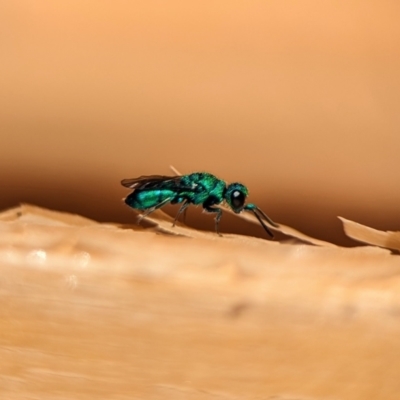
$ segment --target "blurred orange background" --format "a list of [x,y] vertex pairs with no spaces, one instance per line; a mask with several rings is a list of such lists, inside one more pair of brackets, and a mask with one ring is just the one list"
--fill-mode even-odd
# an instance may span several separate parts
[[[395,1],[341,2],[221,1],[217,2],[157,1],[79,1],[57,2],[36,0],[0,3],[0,162],[1,208],[10,207],[22,201],[56,209],[79,213],[101,221],[133,222],[133,216],[120,200],[128,193],[119,183],[121,179],[150,174],[169,174],[170,163],[183,172],[208,171],[228,181],[240,181],[249,186],[251,199],[275,220],[320,238],[342,244],[351,244],[343,235],[338,215],[384,230],[400,230],[399,212],[400,128],[400,3]],[[264,235],[262,229],[230,216],[224,216],[220,230]],[[213,220],[198,211],[188,212],[188,223],[200,228],[214,230]]]

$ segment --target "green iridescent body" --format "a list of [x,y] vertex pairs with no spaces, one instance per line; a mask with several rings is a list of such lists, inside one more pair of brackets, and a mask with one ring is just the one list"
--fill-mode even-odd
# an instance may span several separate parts
[[216,213],[216,230],[218,234],[219,221],[222,215],[222,210],[217,205],[225,201],[228,205],[235,213],[239,213],[245,210],[253,212],[261,224],[270,236],[274,236],[262,220],[262,218],[271,225],[276,227],[278,226],[255,205],[251,203],[245,205],[245,200],[248,194],[247,188],[240,183],[233,183],[227,186],[224,181],[209,173],[203,172],[179,176],[142,176],[138,178],[128,179],[121,180],[122,185],[134,190],[125,198],[125,203],[132,208],[139,210],[144,211],[142,218],[159,208],[169,203],[173,204],[182,203],[174,222],[173,226],[181,213],[186,211],[188,205],[202,205],[205,211],[212,213]]

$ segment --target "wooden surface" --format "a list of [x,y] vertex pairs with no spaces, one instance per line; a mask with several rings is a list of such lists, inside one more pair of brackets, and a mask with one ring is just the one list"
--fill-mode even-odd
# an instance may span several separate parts
[[[9,399],[276,399],[284,400],[327,399],[397,399],[400,392],[400,258],[386,250],[372,247],[346,248],[283,244],[248,237],[232,236],[217,237],[212,233],[196,237],[172,236],[138,228],[134,230],[99,224],[83,218],[27,207],[1,214],[0,271],[0,398]],[[177,234],[186,234],[187,228],[177,227]]]

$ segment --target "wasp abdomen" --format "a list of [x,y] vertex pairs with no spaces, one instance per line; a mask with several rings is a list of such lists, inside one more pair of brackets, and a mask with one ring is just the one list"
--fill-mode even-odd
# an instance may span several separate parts
[[154,189],[152,190],[137,190],[128,195],[125,200],[125,203],[131,207],[140,210],[144,210],[149,209],[155,207],[161,203],[172,200],[176,196],[176,192],[171,190],[163,189]]

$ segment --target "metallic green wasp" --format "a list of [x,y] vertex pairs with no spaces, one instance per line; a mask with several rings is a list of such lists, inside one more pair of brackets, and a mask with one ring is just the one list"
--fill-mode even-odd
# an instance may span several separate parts
[[251,203],[245,204],[246,197],[248,196],[248,191],[247,187],[240,183],[233,183],[228,185],[222,180],[209,173],[202,172],[179,176],[166,176],[154,175],[122,180],[120,184],[134,191],[125,198],[125,203],[129,206],[133,208],[144,212],[140,220],[168,203],[174,204],[181,203],[181,206],[175,218],[173,225],[174,226],[180,214],[185,213],[188,205],[202,205],[205,211],[217,214],[215,218],[215,230],[219,234],[219,224],[222,214],[222,209],[216,206],[225,201],[228,205],[235,213],[239,213],[243,211],[251,211],[255,216],[268,234],[273,237],[272,233],[263,221],[263,219],[272,226],[279,227],[267,215],[254,204]]

